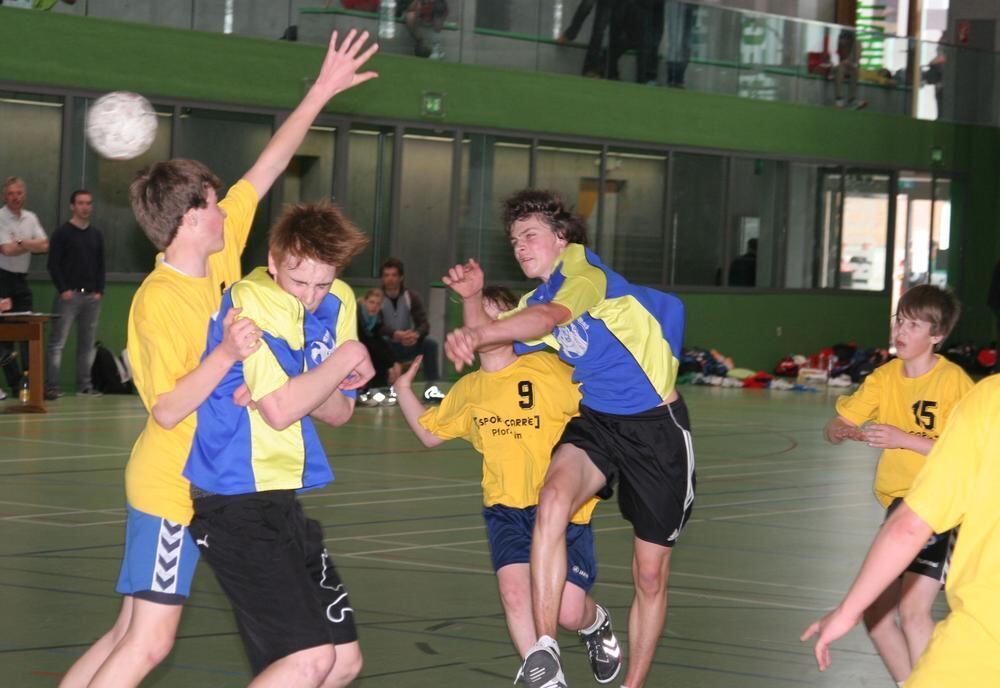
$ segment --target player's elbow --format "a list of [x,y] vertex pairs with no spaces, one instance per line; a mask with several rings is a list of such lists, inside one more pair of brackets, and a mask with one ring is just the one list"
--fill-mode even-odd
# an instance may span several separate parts
[[438,446],[443,443],[444,440],[434,435],[428,433],[420,436],[421,441],[426,448],[433,448]]
[[155,422],[163,428],[167,430],[173,430],[182,419],[177,417],[177,414],[173,413],[161,403],[158,403],[151,408],[151,414]]
[[292,418],[290,414],[283,411],[282,406],[279,401],[268,396],[256,403],[257,409],[261,417],[267,425],[276,430],[282,431],[288,428],[296,419]]

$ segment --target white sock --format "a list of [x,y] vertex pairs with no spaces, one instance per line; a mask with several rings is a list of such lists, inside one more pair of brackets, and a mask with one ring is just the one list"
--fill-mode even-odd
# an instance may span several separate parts
[[539,649],[548,647],[554,649],[557,655],[560,654],[558,643],[555,639],[547,635],[543,635],[538,640],[534,646]]
[[601,625],[605,620],[605,614],[601,607],[597,605],[596,610],[596,614],[595,621],[588,627],[579,629],[579,633],[587,635],[594,633]]

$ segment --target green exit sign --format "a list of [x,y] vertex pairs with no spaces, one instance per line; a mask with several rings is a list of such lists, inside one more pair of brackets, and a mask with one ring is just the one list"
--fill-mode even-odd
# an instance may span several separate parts
[[934,163],[941,163],[943,160],[943,150],[938,147],[933,147],[931,150],[931,161]]
[[421,109],[421,115],[429,117],[444,117],[445,113],[445,104],[446,94],[439,92],[425,92],[422,94]]

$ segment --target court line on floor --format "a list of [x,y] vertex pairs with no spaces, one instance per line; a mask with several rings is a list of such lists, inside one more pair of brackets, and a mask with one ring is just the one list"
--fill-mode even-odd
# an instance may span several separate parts
[[0,464],[39,461],[74,460],[92,458],[113,457],[126,456],[130,455],[131,451],[120,451],[116,452],[74,455],[53,456],[35,457],[31,457],[8,459],[0,459]]

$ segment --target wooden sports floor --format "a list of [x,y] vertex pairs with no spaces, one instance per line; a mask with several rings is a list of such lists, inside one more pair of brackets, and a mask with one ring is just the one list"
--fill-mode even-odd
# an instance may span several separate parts
[[[691,412],[697,457],[698,489],[695,511],[673,555],[668,622],[648,685],[693,688],[876,687],[893,685],[862,631],[856,630],[836,647],[833,667],[823,675],[816,671],[810,649],[796,640],[807,623],[835,604],[851,582],[882,516],[870,490],[876,452],[862,445],[829,447],[820,431],[832,410],[833,394],[683,388]],[[350,591],[366,660],[360,687],[510,686],[518,664],[501,613],[481,519],[480,464],[472,449],[460,440],[426,451],[409,432],[398,408],[359,409],[346,428],[322,430],[337,478],[331,487],[303,496],[309,514],[323,523],[329,549]],[[123,537],[123,466],[145,416],[137,397],[67,398],[51,403],[49,415],[0,417],[0,688],[54,686],[75,658],[112,623],[120,602],[114,591]],[[145,683],[156,687],[243,686],[250,678],[228,604],[206,565],[201,565],[172,656]],[[595,524],[600,571],[594,595],[611,610],[619,638],[627,645],[626,618],[631,596],[631,532],[612,502],[598,507]],[[576,637],[562,635],[564,665],[571,687],[595,685]]]

